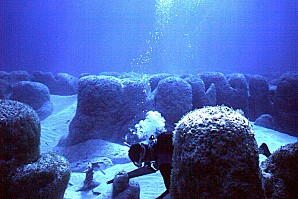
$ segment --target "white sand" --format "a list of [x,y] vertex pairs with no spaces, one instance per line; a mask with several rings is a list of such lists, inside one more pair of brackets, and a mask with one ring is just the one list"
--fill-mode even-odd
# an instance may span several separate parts
[[[93,198],[104,199],[108,198],[112,188],[111,184],[107,185],[106,181],[112,179],[117,172],[123,170],[130,171],[136,168],[129,160],[127,156],[128,147],[101,140],[90,140],[75,146],[67,148],[62,148],[63,154],[74,163],[71,164],[73,168],[82,171],[80,172],[72,172],[70,181],[64,197],[67,199],[84,199]],[[62,136],[67,136],[68,132],[68,126],[76,111],[76,106],[77,96],[62,96],[52,95],[51,100],[54,106],[53,114],[41,122],[41,143],[40,147],[42,153],[48,152],[55,147]],[[267,144],[271,152],[273,152],[283,145],[297,141],[297,138],[269,129],[257,126],[254,125],[255,135],[258,145],[260,145],[264,142]],[[132,179],[139,183],[141,188],[141,199],[148,199],[155,198],[165,191],[165,189],[162,178],[159,172],[156,173]],[[82,172],[87,164],[88,161],[98,160],[103,161],[101,167],[105,175],[99,170],[94,173],[94,179],[102,184],[92,190],[95,192],[99,192],[99,195],[94,195],[92,191],[80,192],[76,192],[83,184],[85,177],[85,173]],[[260,155],[260,161],[266,160],[266,156]]]
[[60,138],[60,137],[68,134],[68,127],[70,122],[74,116],[76,111],[77,99],[77,95],[69,96],[65,96],[51,95],[51,100],[53,104],[53,113],[47,118],[42,121],[41,122],[41,143],[40,147],[41,153],[47,152],[57,145]]

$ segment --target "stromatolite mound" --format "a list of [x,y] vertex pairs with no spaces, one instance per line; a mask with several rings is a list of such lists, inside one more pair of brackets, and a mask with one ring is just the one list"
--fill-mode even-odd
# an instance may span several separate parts
[[70,177],[70,167],[68,161],[63,157],[54,153],[44,154],[40,155],[40,123],[39,118],[36,113],[31,107],[20,102],[9,100],[0,100],[0,198],[20,198],[24,199],[39,198],[62,199]]
[[37,113],[40,118],[40,120],[42,120],[46,118],[53,113],[53,105],[50,98],[50,94],[49,90],[47,86],[41,83],[37,82],[23,81],[21,81],[19,82],[13,86],[12,93],[10,99],[18,101],[26,104],[32,107]]
[[[117,141],[122,140],[122,137],[129,132],[129,128],[126,124],[130,124],[144,112],[147,106],[147,95],[145,91],[147,85],[143,82],[138,82],[128,79],[121,79],[111,76],[106,76],[102,75],[98,76],[91,75],[80,78],[79,83],[78,98],[78,102],[76,114],[70,124],[68,137],[64,140],[60,140],[59,146],[68,145],[74,145],[89,139],[101,139]],[[129,126],[133,127],[134,125]]]
[[181,117],[192,109],[192,88],[190,84],[183,79],[176,77],[169,77],[160,81],[157,86],[155,95],[154,96],[155,110],[159,111],[166,121],[166,129],[172,130],[175,123],[178,122]]
[[35,111],[29,106],[19,102],[10,100],[0,100],[0,160],[9,161],[13,161],[16,165],[30,163],[37,160],[39,158],[40,152],[39,146],[40,144],[40,123],[39,118]]
[[240,112],[224,106],[218,106],[216,107],[207,107],[193,111],[184,116],[178,123],[175,129],[173,163],[171,182],[171,197],[176,198],[264,198],[261,182],[261,177],[258,162],[258,149],[251,124]]
[[266,195],[266,198],[279,199],[293,198],[297,198],[298,194],[297,185],[298,187],[298,142],[286,145],[282,147],[272,154],[269,158],[262,162],[261,166],[263,173],[263,182]]
[[273,104],[273,118],[275,122],[275,129],[297,137],[298,135],[298,73],[290,73],[282,75],[281,79],[277,85],[277,88],[274,95]]

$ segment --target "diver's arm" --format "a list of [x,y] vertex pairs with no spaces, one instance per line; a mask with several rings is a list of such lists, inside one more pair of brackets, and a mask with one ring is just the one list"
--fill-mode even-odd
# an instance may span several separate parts
[[[148,165],[141,167],[127,173],[130,180],[130,178],[132,178],[141,176],[153,173],[157,172],[155,171],[158,171],[150,166],[146,166]],[[113,179],[106,182],[108,184],[113,183]]]
[[132,171],[128,172],[129,179],[130,178],[132,178],[145,175],[148,174],[154,173],[158,170],[156,170],[150,166],[144,166],[142,167],[141,167]]

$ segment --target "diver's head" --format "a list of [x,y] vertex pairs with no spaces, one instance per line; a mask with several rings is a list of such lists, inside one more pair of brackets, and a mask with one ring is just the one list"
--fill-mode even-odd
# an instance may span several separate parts
[[130,148],[128,153],[129,157],[134,164],[135,166],[140,167],[142,166],[142,162],[144,162],[144,160],[146,153],[146,148],[144,144],[140,144],[139,143],[135,144],[132,144]]

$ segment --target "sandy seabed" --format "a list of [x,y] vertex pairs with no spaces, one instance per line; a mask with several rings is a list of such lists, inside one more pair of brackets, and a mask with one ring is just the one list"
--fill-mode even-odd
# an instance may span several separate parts
[[[127,156],[128,147],[121,145],[112,143],[102,140],[90,140],[68,148],[59,148],[55,147],[62,136],[67,136],[69,123],[75,115],[77,102],[77,95],[69,96],[63,96],[51,95],[51,100],[53,104],[54,108],[53,114],[41,122],[41,146],[40,144],[41,153],[44,153],[53,150],[63,151],[63,154],[72,162],[71,166],[76,169],[71,174],[71,176],[68,187],[65,192],[64,199],[86,199],[90,198],[105,199],[109,198],[112,190],[112,184],[106,184],[106,181],[113,179],[114,175],[121,170],[130,171],[136,168],[129,160]],[[254,125],[255,137],[257,141],[258,145],[260,145],[264,142],[267,144],[271,152],[273,152],[282,146],[297,141],[297,138],[286,134]],[[139,183],[141,192],[139,197],[142,199],[152,199],[158,197],[165,189],[162,178],[159,172],[156,173],[131,179],[132,180]],[[83,184],[85,177],[85,163],[94,160],[101,160],[104,162],[100,169],[94,172],[94,179],[101,184],[92,190],[88,191],[77,191]],[[260,154],[260,162],[266,159],[266,157]],[[78,165],[83,165],[81,169],[78,169]]]

